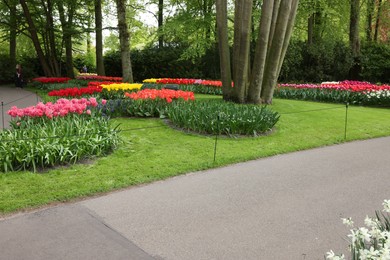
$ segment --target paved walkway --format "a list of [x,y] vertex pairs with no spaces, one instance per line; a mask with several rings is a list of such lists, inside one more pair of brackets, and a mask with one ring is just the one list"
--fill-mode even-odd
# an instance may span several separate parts
[[12,106],[16,106],[20,108],[28,107],[29,106],[36,105],[40,99],[36,94],[21,88],[17,88],[11,85],[5,86],[0,86],[0,104],[1,108],[0,113],[0,126],[2,129],[9,128],[9,123],[12,118],[6,113]]
[[287,154],[189,174],[75,203],[62,205],[24,214],[18,214],[0,220],[0,259],[187,259],[309,259],[324,259],[324,254],[329,250],[347,253],[345,237],[350,232],[340,221],[340,217],[353,217],[360,226],[366,215],[374,216],[375,210],[381,209],[383,200],[390,199],[390,137],[385,137]]

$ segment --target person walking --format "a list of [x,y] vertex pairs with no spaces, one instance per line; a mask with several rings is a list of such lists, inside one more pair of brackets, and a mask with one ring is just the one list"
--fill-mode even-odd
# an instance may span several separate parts
[[15,86],[18,88],[23,88],[23,84],[24,84],[22,73],[22,69],[20,64],[17,64],[16,66],[15,79]]

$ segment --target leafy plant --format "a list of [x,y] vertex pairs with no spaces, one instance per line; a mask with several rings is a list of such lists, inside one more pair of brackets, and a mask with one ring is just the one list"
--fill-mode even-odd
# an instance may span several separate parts
[[221,134],[230,136],[237,135],[249,135],[256,136],[264,133],[272,129],[279,119],[279,114],[264,106],[248,105],[240,105],[232,103],[222,102],[205,102],[178,102],[174,103],[168,108],[167,115],[174,125],[181,128],[202,133],[213,134]]

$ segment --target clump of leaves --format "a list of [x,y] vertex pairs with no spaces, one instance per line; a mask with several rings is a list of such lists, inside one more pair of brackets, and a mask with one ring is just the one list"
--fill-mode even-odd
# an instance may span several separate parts
[[175,126],[188,130],[208,134],[219,134],[231,136],[239,135],[256,136],[263,134],[272,129],[278,121],[280,117],[278,113],[273,111],[266,106],[248,105],[241,105],[228,102],[221,102],[199,101],[197,102],[176,102],[171,104],[167,111],[167,116]]

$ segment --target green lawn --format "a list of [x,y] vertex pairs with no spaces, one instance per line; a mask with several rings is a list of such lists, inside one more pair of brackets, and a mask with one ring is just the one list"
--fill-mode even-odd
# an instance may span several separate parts
[[[215,137],[184,133],[169,127],[160,119],[145,119],[123,118],[112,120],[112,124],[120,124],[124,142],[118,150],[106,157],[87,163],[54,169],[44,173],[36,174],[28,172],[20,172],[0,174],[0,215],[52,203],[80,198],[142,183],[150,182],[185,173],[273,155],[339,143],[344,142],[345,116],[345,106],[331,104],[275,99],[272,108],[280,113],[281,117],[274,132],[269,135],[255,138],[233,138],[219,137],[218,142],[216,160],[214,164],[214,153]],[[347,141],[371,138],[390,135],[390,109],[380,109],[350,106],[348,112],[348,122]],[[197,95],[197,98],[216,98],[213,96]]]

